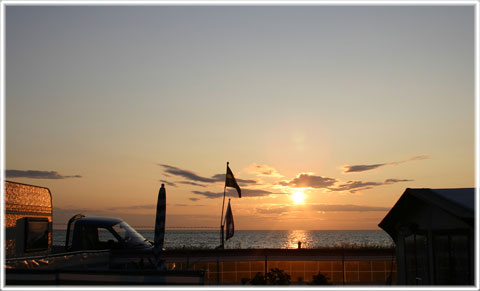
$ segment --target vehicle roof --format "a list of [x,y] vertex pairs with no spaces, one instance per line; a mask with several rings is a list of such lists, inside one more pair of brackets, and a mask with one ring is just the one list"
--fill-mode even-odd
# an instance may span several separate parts
[[78,219],[76,223],[80,223],[88,225],[93,224],[104,227],[109,227],[113,225],[117,224],[123,221],[122,219],[118,218],[109,217],[93,216],[87,216],[79,219]]
[[50,190],[44,187],[9,181],[5,181],[4,190],[5,207],[7,211],[20,212],[29,212],[42,213],[42,215],[52,216],[52,196]]

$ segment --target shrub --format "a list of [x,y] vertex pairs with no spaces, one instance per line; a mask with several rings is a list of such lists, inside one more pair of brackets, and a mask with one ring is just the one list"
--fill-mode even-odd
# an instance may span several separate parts
[[246,278],[242,278],[241,281],[242,285],[246,285],[250,280],[251,279]]
[[312,279],[311,285],[329,285],[328,281],[328,277],[323,274],[319,272],[318,274],[313,276],[313,281]]
[[245,278],[242,279],[242,284],[246,284],[250,283],[252,285],[289,285],[291,276],[287,274],[282,270],[275,268],[276,269],[272,269],[264,276],[262,273],[258,272],[253,279],[250,280]]
[[[250,283],[252,285],[266,285],[266,281],[265,277],[262,273],[258,272],[253,279],[245,281],[247,282],[245,283]],[[243,280],[242,281],[243,283]]]
[[266,274],[266,278],[268,286],[269,285],[289,285],[290,283],[291,276],[283,271],[277,268],[273,269],[271,269],[271,271]]

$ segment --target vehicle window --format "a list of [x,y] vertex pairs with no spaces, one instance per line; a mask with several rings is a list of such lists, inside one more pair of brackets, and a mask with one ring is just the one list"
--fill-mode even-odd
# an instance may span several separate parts
[[118,242],[118,240],[108,229],[102,228],[98,228],[98,239],[100,243],[106,243],[110,240],[112,240],[114,242]]
[[123,222],[123,221],[111,227],[119,236],[124,243],[130,247],[135,248],[140,247],[142,248],[151,246],[143,236],[141,235],[134,229],[125,222]]
[[25,234],[26,232],[25,241],[25,252],[34,251],[40,251],[48,249],[48,243],[49,223],[47,218],[32,218],[28,217],[26,221],[26,225]]
[[120,224],[122,223],[120,223],[115,225],[111,228],[123,239],[125,239],[126,235],[126,229]]
[[96,227],[92,226],[85,225],[81,225],[81,231],[82,249],[87,250],[92,250],[99,249],[101,248],[98,243],[98,231]]
[[112,232],[112,231],[106,228],[99,227],[98,230],[98,239],[96,249],[116,249],[120,248],[119,240],[118,239]]

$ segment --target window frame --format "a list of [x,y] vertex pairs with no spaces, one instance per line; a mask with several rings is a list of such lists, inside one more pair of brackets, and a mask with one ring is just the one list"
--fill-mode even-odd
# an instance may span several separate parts
[[[414,279],[415,285],[428,285],[432,284],[430,281],[430,276],[432,271],[429,264],[430,259],[430,255],[428,251],[431,244],[430,239],[429,241],[428,231],[424,230],[416,230],[410,234],[403,236],[404,254],[404,261],[406,265],[408,261],[407,255],[408,249],[406,239],[408,237],[413,236],[413,258],[415,269],[414,271],[415,277]],[[425,266],[425,278],[428,282],[422,284],[420,280],[418,280],[420,271],[419,273],[418,263],[419,263],[417,243],[417,235],[425,237],[426,247],[425,245],[426,250],[425,255],[427,264]],[[408,277],[408,272],[405,272],[405,283],[410,281]]]
[[[24,252],[27,253],[43,251],[48,251],[49,247],[50,223],[47,217],[27,217],[25,218],[24,239]],[[46,223],[47,230],[46,247],[29,248],[28,244],[28,240],[30,235],[29,228],[29,226],[31,222],[41,222]]]
[[[470,253],[471,249],[471,235],[468,229],[452,229],[450,230],[432,230],[432,240],[433,262],[433,275],[435,279],[435,283],[437,283],[437,258],[436,253],[437,251],[435,247],[434,241],[436,236],[447,236],[448,259],[449,265],[449,273],[453,272],[455,268],[454,263],[452,259],[455,256],[452,256],[452,236],[465,236],[467,239],[468,248],[467,249],[468,253],[467,257],[469,258],[468,275],[470,278],[473,271],[471,267],[472,254]],[[455,282],[450,282],[446,285],[455,285]],[[454,278],[448,278],[451,280]]]

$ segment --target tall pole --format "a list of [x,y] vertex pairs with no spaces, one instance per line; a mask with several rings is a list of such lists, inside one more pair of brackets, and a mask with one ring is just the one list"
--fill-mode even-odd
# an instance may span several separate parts
[[[224,187],[223,199],[222,206],[222,210],[220,223],[220,227],[221,237],[220,235],[221,243],[221,247],[223,250],[224,246],[224,225],[223,221],[224,205],[225,199],[226,187],[226,183]],[[229,164],[229,163],[227,160],[227,169]]]
[[223,250],[224,246],[224,225],[223,221],[224,205],[225,199],[226,185],[224,188],[223,202],[222,205],[222,211],[220,224],[221,234],[221,247]]

